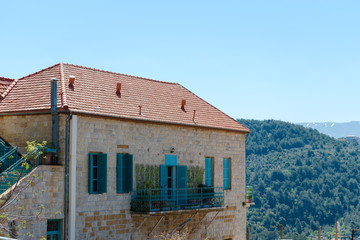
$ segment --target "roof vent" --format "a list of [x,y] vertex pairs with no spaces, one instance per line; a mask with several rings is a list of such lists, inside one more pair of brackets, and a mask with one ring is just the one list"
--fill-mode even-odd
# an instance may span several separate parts
[[186,100],[183,99],[181,102],[181,109],[184,110],[185,110]]
[[117,83],[116,86],[116,93],[119,94],[120,94],[121,87],[121,83]]
[[69,85],[73,85],[75,81],[75,76],[74,75],[70,75],[69,78]]

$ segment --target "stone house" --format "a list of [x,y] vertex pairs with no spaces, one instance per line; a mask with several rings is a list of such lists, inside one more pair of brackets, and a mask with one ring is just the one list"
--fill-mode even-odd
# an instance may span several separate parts
[[[60,63],[16,80],[3,79],[0,94],[0,150],[5,149],[0,157],[0,161],[9,161],[1,158],[10,148],[25,154],[26,141],[47,141],[48,148],[44,150],[48,157],[34,163],[28,172],[22,175],[19,186],[23,186],[34,176],[39,177],[27,187],[22,188],[17,202],[7,207],[11,225],[21,224],[13,216],[18,215],[35,216],[41,207],[41,214],[35,219],[28,219],[27,228],[12,231],[19,238],[30,231],[36,240],[45,235],[49,239],[154,239],[161,234],[175,233],[189,234],[188,239],[246,239],[245,139],[250,130],[177,83],[159,81],[68,64]],[[9,193],[12,182],[1,189],[2,197]],[[18,154],[17,163],[25,158]],[[11,168],[2,169],[2,176]]]

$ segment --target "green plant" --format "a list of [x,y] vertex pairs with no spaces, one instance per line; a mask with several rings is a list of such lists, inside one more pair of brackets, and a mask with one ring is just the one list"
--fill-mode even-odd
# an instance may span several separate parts
[[38,142],[36,141],[26,141],[27,146],[25,147],[27,152],[28,153],[32,152],[34,150],[38,147],[39,149],[39,155],[44,155],[45,151],[45,147],[47,143],[47,141]]
[[160,183],[159,176],[159,166],[153,165],[137,164],[135,165],[136,181],[136,187],[138,190],[143,189],[150,189],[159,188]]
[[252,189],[252,187],[247,187],[246,190],[246,199],[248,200],[252,200],[253,196]]
[[[28,155],[25,161],[21,164],[26,167],[27,170],[29,168],[28,164],[31,163],[33,163],[39,159],[44,159],[46,158],[45,154],[46,156],[45,146],[46,148],[47,141],[38,142],[36,141],[26,141],[27,146],[25,148],[26,150]],[[38,151],[35,150],[38,149]]]
[[203,167],[197,166],[190,166],[188,169],[188,188],[194,188],[198,187],[198,185],[203,183],[205,169]]

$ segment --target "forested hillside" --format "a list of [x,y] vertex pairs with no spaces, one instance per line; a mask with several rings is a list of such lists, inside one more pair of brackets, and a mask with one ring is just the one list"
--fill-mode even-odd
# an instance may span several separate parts
[[285,122],[272,120],[263,121],[239,119],[238,121],[250,129],[251,133],[247,139],[247,185],[253,186],[255,206],[250,207],[248,214],[248,223],[251,227],[251,239],[265,240],[278,238],[279,232],[279,225],[283,223],[286,237],[294,239],[304,239],[315,231],[320,225],[324,232],[333,231],[333,227],[336,220],[340,220],[344,230],[349,232],[351,228],[360,228],[360,173],[360,164],[359,160],[360,148],[357,142],[350,142],[335,139],[320,133],[316,130]]

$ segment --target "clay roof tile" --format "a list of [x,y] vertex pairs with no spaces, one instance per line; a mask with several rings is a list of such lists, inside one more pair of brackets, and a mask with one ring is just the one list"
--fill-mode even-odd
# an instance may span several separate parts
[[[71,110],[75,112],[123,118],[139,120],[215,128],[239,131],[250,132],[247,128],[177,83],[166,82],[85,67],[70,64],[60,63],[12,82],[14,85],[0,103],[0,113],[19,112],[50,109],[50,78],[59,78],[58,89],[58,107]],[[69,75],[75,76],[75,84],[69,84]],[[184,109],[180,108],[182,100],[187,101]],[[119,82],[122,87],[118,93],[116,87]],[[139,114],[139,106],[141,106],[141,114]]]

